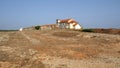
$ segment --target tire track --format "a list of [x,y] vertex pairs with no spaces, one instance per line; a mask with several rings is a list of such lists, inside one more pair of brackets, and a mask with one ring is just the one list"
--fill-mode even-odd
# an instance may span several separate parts
[[27,39],[34,45],[41,43],[40,42],[40,41],[36,39],[31,37],[23,32],[21,32],[21,36],[22,35]]

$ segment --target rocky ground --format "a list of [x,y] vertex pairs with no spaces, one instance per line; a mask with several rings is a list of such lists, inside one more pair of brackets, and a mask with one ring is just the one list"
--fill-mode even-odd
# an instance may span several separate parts
[[34,30],[32,31],[24,31],[20,32],[20,31],[0,32],[0,68],[119,68],[120,66],[120,35],[112,34],[91,33],[77,31],[65,30],[59,30],[41,31]]

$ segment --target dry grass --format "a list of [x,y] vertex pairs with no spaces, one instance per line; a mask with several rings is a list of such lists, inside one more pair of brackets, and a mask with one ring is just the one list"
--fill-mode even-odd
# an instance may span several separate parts
[[63,30],[52,30],[50,31],[36,31],[10,32],[0,32],[0,40],[1,38],[0,45],[0,68],[119,68],[120,66],[120,52],[119,54],[120,48],[120,35],[98,34],[100,33],[87,33],[75,31]]
[[53,34],[54,36],[63,37],[76,37],[74,36],[78,35],[78,33],[68,32],[54,32]]

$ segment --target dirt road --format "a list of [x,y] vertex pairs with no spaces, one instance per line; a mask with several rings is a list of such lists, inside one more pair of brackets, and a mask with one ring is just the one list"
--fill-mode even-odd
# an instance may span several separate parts
[[119,68],[120,66],[120,35],[107,34],[93,33],[86,33],[77,31],[61,30],[52,30],[50,31],[26,31],[18,32],[20,31],[8,32],[0,32],[0,68]]

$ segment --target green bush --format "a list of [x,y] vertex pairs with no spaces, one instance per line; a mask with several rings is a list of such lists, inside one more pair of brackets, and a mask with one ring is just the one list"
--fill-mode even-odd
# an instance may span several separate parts
[[91,29],[83,29],[82,32],[95,32]]
[[40,26],[35,26],[35,29],[38,30],[40,29]]

